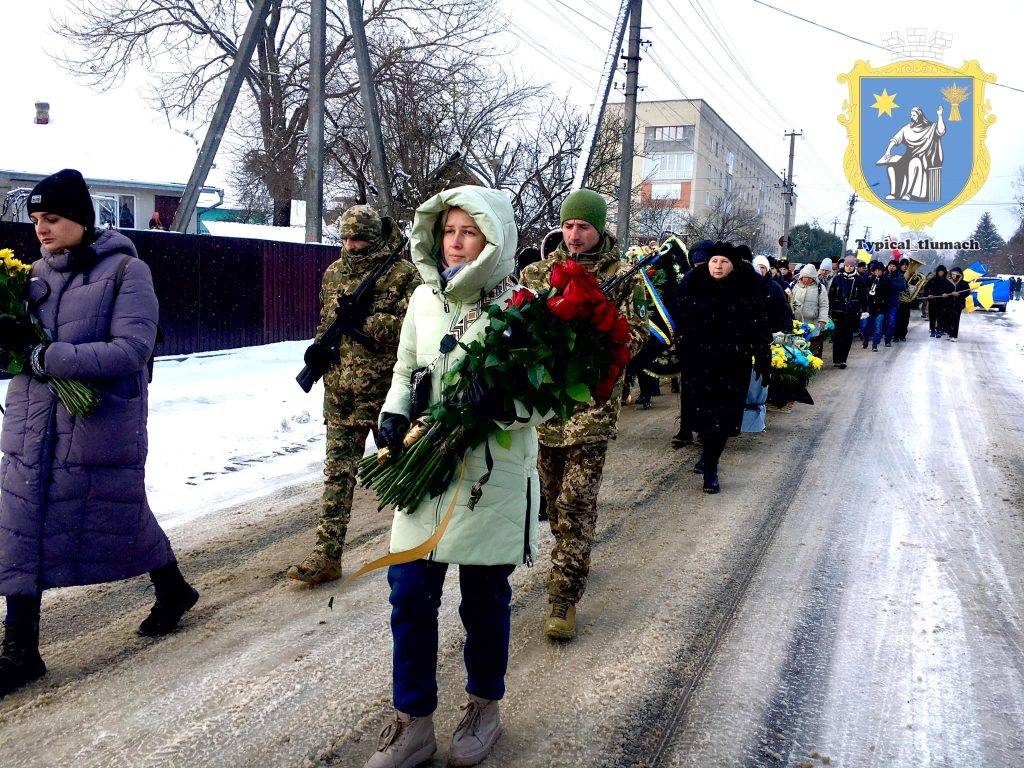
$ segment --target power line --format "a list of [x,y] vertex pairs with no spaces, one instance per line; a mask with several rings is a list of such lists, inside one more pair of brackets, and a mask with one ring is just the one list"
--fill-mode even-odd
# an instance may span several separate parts
[[603,26],[601,24],[585,14],[562,0],[554,0],[554,2],[572,12],[589,23],[593,24],[603,31],[604,31],[611,35],[612,30]]
[[[827,26],[793,13],[760,0],[752,0],[756,3],[770,9],[846,38],[887,52],[891,54],[891,50],[883,46]],[[1004,83],[995,82],[989,84],[994,86],[1003,88],[1022,93],[1024,93],[1024,89],[1012,86]]]

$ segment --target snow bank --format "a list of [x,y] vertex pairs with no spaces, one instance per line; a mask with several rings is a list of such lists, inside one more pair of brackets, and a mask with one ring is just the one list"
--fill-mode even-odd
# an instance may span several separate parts
[[[158,358],[150,391],[149,448],[146,484],[151,506],[166,529],[222,508],[265,496],[280,488],[317,477],[322,472],[325,434],[322,413],[323,386],[320,382],[309,395],[301,391],[294,378],[302,366],[302,354],[308,342],[301,341],[186,356]],[[7,381],[0,383],[0,396],[6,396]]]

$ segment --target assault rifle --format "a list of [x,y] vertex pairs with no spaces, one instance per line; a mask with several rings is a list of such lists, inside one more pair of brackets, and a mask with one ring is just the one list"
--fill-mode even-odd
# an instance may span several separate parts
[[655,251],[631,266],[629,270],[623,273],[615,275],[601,283],[601,289],[607,298],[611,298],[610,294],[615,291],[624,283],[630,280],[637,274],[658,261],[663,256],[659,251]]
[[[385,261],[377,265],[360,283],[352,293],[339,295],[335,317],[317,342],[329,351],[331,359],[337,359],[339,345],[342,337],[346,336],[372,351],[375,346],[373,339],[361,329],[369,308],[376,282],[398,261],[408,242],[404,235]],[[305,392],[310,392],[314,384],[323,377],[327,366],[306,364],[295,379]],[[353,323],[353,317],[362,318]]]

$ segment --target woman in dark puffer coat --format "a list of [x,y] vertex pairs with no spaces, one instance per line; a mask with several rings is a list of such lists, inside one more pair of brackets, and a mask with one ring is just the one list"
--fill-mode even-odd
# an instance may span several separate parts
[[[0,446],[0,594],[6,595],[3,650],[0,659],[0,697],[43,675],[47,671],[38,653],[40,601],[44,589],[125,579],[149,572],[155,587],[156,603],[137,631],[150,637],[171,632],[199,595],[181,576],[170,544],[147,503],[144,475],[147,451],[148,367],[156,336],[158,305],[149,268],[137,257],[131,241],[114,230],[94,230],[94,213],[88,189],[79,171],[64,170],[41,181],[31,193],[28,210],[42,245],[42,258],[33,263],[29,302],[52,341],[29,348],[31,368],[9,382]],[[101,404],[95,413],[85,418],[71,416],[46,385],[49,376],[86,381],[101,393]]]
[[703,473],[705,493],[719,493],[718,462],[728,438],[739,433],[753,362],[755,371],[766,381],[770,372],[770,334],[765,319],[763,291],[751,265],[741,260],[736,248],[729,243],[717,242],[710,250],[711,256],[706,264],[698,265],[684,277],[680,293],[678,325],[680,329],[679,354],[682,368],[681,383],[686,411],[683,416],[702,437],[703,452],[694,470]]

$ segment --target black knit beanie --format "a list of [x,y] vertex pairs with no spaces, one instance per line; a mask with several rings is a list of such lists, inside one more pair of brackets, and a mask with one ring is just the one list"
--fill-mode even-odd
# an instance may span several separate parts
[[95,213],[88,187],[81,173],[73,169],[64,169],[43,179],[31,190],[27,210],[29,214],[41,212],[56,214],[82,225],[88,234],[95,228]]

